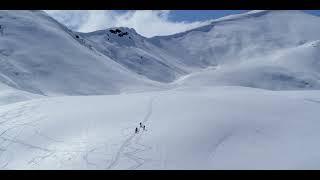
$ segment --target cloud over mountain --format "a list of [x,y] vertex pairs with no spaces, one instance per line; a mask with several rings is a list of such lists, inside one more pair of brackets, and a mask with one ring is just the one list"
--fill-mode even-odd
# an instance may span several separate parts
[[169,35],[181,32],[205,25],[209,23],[209,21],[181,22],[172,21],[169,17],[171,11],[166,10],[158,11],[149,10],[133,11],[126,11],[94,10],[72,10],[68,11],[60,10],[48,10],[47,13],[60,22],[66,25],[70,28],[77,31],[84,32],[92,32],[92,31],[104,29],[112,27],[121,26],[133,28],[140,34],[144,36],[149,37],[163,35]]

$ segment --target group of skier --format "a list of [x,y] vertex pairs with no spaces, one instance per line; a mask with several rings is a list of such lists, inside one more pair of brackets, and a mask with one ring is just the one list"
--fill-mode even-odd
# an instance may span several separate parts
[[140,122],[139,127],[140,128],[136,127],[135,130],[136,135],[138,132],[139,134],[139,129],[142,128],[145,132],[146,128],[145,130],[145,125]]

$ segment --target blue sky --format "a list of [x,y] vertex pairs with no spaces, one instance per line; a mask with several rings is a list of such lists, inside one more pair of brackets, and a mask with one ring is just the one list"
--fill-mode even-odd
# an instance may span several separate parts
[[[228,15],[242,13],[249,11],[247,10],[175,10],[170,13],[169,18],[174,21],[186,21],[190,22],[197,21],[202,21],[206,20],[219,18]],[[320,16],[320,10],[305,10],[305,12],[319,16]]]
[[[185,31],[208,24],[210,20],[233,14],[245,13],[249,10],[163,10],[159,11],[143,10],[135,11],[103,10],[52,10],[46,12],[63,24],[76,31],[83,32],[89,32],[114,27],[126,27],[133,28],[141,35],[148,37],[173,34]],[[307,10],[304,12],[320,16],[320,10]]]

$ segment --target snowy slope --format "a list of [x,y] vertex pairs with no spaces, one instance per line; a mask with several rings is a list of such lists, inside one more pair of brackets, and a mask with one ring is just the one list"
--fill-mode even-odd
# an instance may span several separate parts
[[134,29],[125,28],[121,27],[109,28],[111,29],[102,30],[90,33],[80,33],[84,38],[88,39],[90,44],[105,55],[126,67],[130,70],[138,74],[143,75],[152,80],[163,82],[170,82],[176,79],[182,75],[185,75],[186,73],[180,66],[179,64],[175,64],[175,57],[167,53],[161,49],[148,42],[148,39],[136,33]]
[[[160,92],[139,93],[125,95],[81,96],[45,98],[2,106],[0,110],[1,123],[0,132],[0,169],[320,169],[320,160],[318,140],[320,124],[318,120],[320,97],[320,91],[270,91],[257,89],[229,86],[231,87],[205,87],[183,88]],[[138,126],[140,121],[146,125],[146,131],[141,131],[135,135],[134,128]]]
[[293,47],[309,41],[319,40],[320,36],[318,32],[320,28],[320,18],[300,11],[292,11],[256,11],[239,15],[234,15],[215,20],[212,24],[175,35],[151,38],[151,41],[179,56],[184,55],[185,60],[189,63],[199,63],[204,65],[209,64],[211,65],[222,64],[232,61],[239,61],[254,57],[260,57],[271,52],[282,48]]
[[4,84],[0,83],[0,106],[23,101],[31,100],[33,99],[45,97],[45,96],[40,95],[31,93],[13,88]]
[[199,70],[189,75],[193,78],[183,77],[186,84],[195,83],[200,84],[204,81],[216,85],[237,85],[279,90],[284,89],[319,89],[319,68],[317,68],[319,63],[319,50],[316,45],[320,38],[320,18],[305,13],[301,11],[255,11],[238,15],[234,15],[226,17],[213,21],[212,24],[185,32],[174,35],[162,37],[156,37],[149,39],[155,44],[160,47],[177,56],[182,57],[184,63],[190,66],[205,68],[210,67],[215,67],[199,76]]
[[183,85],[187,86],[220,85],[235,85],[268,89],[274,90],[297,89],[320,89],[320,63],[319,59],[320,55],[319,47],[319,41],[312,41],[296,47],[283,49],[276,51],[268,56],[254,58],[238,63],[223,65],[204,69],[203,71],[191,74],[173,83],[179,86]]
[[121,92],[125,89],[143,89],[143,87],[152,87],[154,83],[147,79],[129,71],[129,70],[100,53],[87,44],[85,40],[54,20],[45,13],[41,11],[0,11],[0,18],[1,31],[0,38],[0,81],[12,87],[38,94],[54,95],[63,94],[67,95],[84,94],[104,94],[117,93]]
[[[317,52],[302,47],[319,40],[320,18],[305,13],[301,11],[263,11],[252,11],[238,15],[232,15],[215,20],[209,25],[173,35],[150,38],[146,38],[136,33],[134,29],[118,27],[89,33],[80,33],[84,38],[88,40],[88,44],[133,72],[159,82],[173,82],[182,78],[189,84],[194,82],[194,78],[189,81],[188,76],[195,76],[206,68],[214,66],[219,67],[220,71],[205,77],[216,85],[237,85],[278,90],[285,89],[319,89],[319,79],[318,70],[310,65],[311,61],[316,63]],[[299,54],[293,61],[291,57],[284,57],[280,62],[276,62],[277,56],[287,56],[292,52]],[[203,82],[198,77],[194,83]],[[299,65],[293,63],[299,60]]]
[[[298,11],[253,11],[238,15],[234,15],[215,20],[209,25],[198,28],[174,35],[150,38],[146,38],[138,34],[132,29],[119,27],[88,33],[80,33],[71,31],[48,16],[44,11],[0,11],[1,36],[0,49],[0,81],[14,88],[33,93],[45,95],[73,95],[114,94],[133,91],[142,91],[165,88],[167,83],[174,84],[198,84],[203,82],[215,85],[236,85],[278,90],[285,89],[319,89],[319,72],[317,66],[318,51],[311,48],[311,44],[320,40],[320,18]],[[216,66],[216,71],[206,71],[206,68]],[[199,74],[205,71],[203,79]]]
[[[40,11],[0,11],[0,169],[320,169],[319,120],[320,91],[311,89],[320,89],[320,33],[320,18],[297,11],[256,11],[225,17],[214,21],[209,25],[171,36],[148,38],[142,37],[132,29],[118,27],[89,33],[73,32]],[[133,134],[140,121],[146,125],[146,131],[140,130],[138,134]],[[263,89],[280,90],[292,91],[272,91]]]

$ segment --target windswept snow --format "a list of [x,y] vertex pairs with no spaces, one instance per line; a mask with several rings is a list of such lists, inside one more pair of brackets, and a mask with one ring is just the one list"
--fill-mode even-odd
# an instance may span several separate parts
[[[320,29],[320,18],[312,15],[306,14],[301,11],[257,11],[239,15],[235,15],[216,20],[209,25],[175,35],[163,37],[156,37],[151,39],[154,43],[179,57],[183,57],[183,62],[191,66],[205,67],[217,66],[218,70],[206,72],[203,78],[198,76],[198,70],[192,74],[191,80],[186,79],[187,84],[194,83],[202,83],[202,81],[210,81],[210,85],[237,85],[277,90],[294,89],[319,89],[319,68],[317,68],[319,53],[317,46],[320,36],[318,32]],[[309,84],[303,85],[304,81]]]
[[[3,169],[311,169],[319,169],[320,147],[317,143],[320,125],[318,119],[320,91],[269,91],[265,90],[231,86],[229,87],[214,87],[183,88],[167,91],[131,94],[125,95],[87,96],[60,97],[35,100],[7,105],[1,109],[0,115],[4,121],[1,124],[1,145],[0,164]],[[134,128],[139,126],[139,122],[143,122],[148,130],[134,134]]]
[[[320,95],[320,33],[320,18],[297,11],[274,11],[260,10],[213,20],[211,24],[174,35],[146,38],[136,33],[134,29],[119,27],[88,33],[73,32],[41,11],[0,11],[0,169],[179,169],[320,169],[319,121]],[[140,122],[146,125],[146,131],[139,127],[139,133],[134,133]]]
[[204,69],[204,70],[190,75],[174,83],[190,86],[199,85],[235,85],[251,87],[255,87],[274,90],[297,89],[320,89],[320,73],[319,69],[320,65],[319,58],[320,57],[319,50],[319,40],[310,42],[309,42],[296,47],[283,49],[275,52],[272,54],[267,56],[255,58],[238,63],[228,64],[222,65],[215,68]]
[[[216,66],[220,68],[210,79],[216,85],[237,85],[277,90],[296,89],[319,89],[319,71],[317,67],[318,48],[317,43],[320,39],[320,18],[298,11],[254,11],[242,14],[225,17],[214,21],[208,25],[175,35],[147,38],[140,35],[133,29],[118,27],[87,33],[80,33],[71,31],[41,11],[0,11],[1,34],[0,39],[0,81],[8,86],[40,95],[84,95],[113,94],[161,89],[165,88],[167,83],[171,84],[187,75],[191,75],[209,67]],[[282,82],[290,79],[288,83]]]

